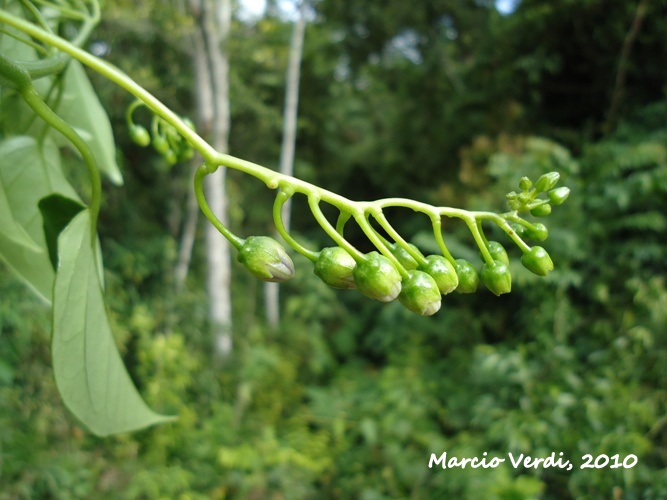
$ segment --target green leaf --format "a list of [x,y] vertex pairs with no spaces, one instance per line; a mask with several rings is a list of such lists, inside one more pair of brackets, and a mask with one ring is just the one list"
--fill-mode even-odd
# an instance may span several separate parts
[[79,212],[85,208],[81,203],[58,194],[54,194],[41,199],[38,204],[41,215],[42,215],[45,238],[50,260],[55,271],[58,264],[58,237],[62,231]]
[[96,254],[91,245],[91,223],[89,210],[84,210],[78,214],[61,233],[58,239],[60,257],[54,288],[53,313],[52,357],[56,384],[66,405],[79,420],[94,434],[102,436],[132,431],[155,424],[172,420],[174,418],[157,414],[148,408],[131,380],[118,351],[107,319],[99,277],[97,271]]
[[[93,87],[81,64],[77,61],[71,61],[65,73],[63,93],[60,103],[56,111],[61,118],[70,124],[87,144],[95,158],[99,169],[115,184],[120,186],[123,182],[123,178],[115,158],[115,145],[112,130],[108,116],[101,104]],[[59,139],[61,145],[69,145],[61,135]]]
[[80,199],[63,174],[60,164],[60,154],[54,142],[47,138],[41,147],[34,138],[27,136],[16,136],[0,141],[0,214],[3,222],[0,232],[0,255],[13,270],[44,300],[51,302],[54,273],[49,258],[41,215],[38,206],[39,199],[56,192],[75,201]]

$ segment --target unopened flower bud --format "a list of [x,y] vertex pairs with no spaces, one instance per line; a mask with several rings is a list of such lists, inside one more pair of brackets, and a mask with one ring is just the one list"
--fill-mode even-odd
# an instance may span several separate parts
[[551,205],[549,204],[544,204],[530,210],[531,215],[535,216],[536,217],[544,217],[550,214],[552,209]]
[[557,172],[550,172],[543,175],[537,180],[535,184],[535,188],[537,192],[545,192],[551,189],[556,185],[560,178],[560,174]]
[[434,314],[441,308],[441,295],[438,286],[433,278],[425,272],[413,270],[409,272],[409,277],[403,282],[401,291],[398,297],[400,302],[408,309],[423,316],[429,316]]
[[286,281],[293,277],[294,273],[294,265],[291,259],[282,245],[272,238],[264,236],[253,236],[246,239],[238,254],[238,261],[244,265],[254,276],[265,281],[276,282],[281,282]]
[[544,248],[537,246],[533,246],[530,250],[524,253],[521,259],[522,265],[535,274],[542,276],[546,276],[554,267],[553,263],[549,255]]
[[356,263],[347,251],[340,247],[330,247],[324,249],[320,252],[314,268],[314,272],[323,282],[332,287],[344,289],[350,289],[356,287],[354,280],[353,273]]
[[548,191],[548,197],[552,204],[557,206],[562,204],[568,197],[570,193],[570,189],[566,187],[561,187]]
[[479,277],[477,272],[473,265],[468,261],[464,259],[456,259],[456,272],[458,277],[459,283],[456,289],[456,292],[461,293],[474,293],[477,289],[479,281]]
[[133,142],[141,147],[145,147],[149,145],[151,141],[150,135],[146,128],[140,125],[132,125],[129,130],[130,137]]
[[491,264],[485,263],[482,268],[480,275],[482,281],[489,290],[497,296],[511,291],[511,275],[508,266],[503,262],[496,260]]
[[509,264],[509,259],[506,251],[502,244],[496,241],[489,241],[487,248],[489,252],[494,260],[498,260],[505,263],[505,264]]
[[532,187],[532,183],[530,179],[529,178],[524,176],[520,180],[519,186],[521,190],[526,191],[527,191]]
[[390,260],[374,251],[367,254],[365,259],[361,262],[357,264],[353,272],[354,279],[358,289],[361,293],[370,298],[383,302],[389,302],[395,299],[399,295],[401,288],[401,276]]
[[444,257],[440,255],[430,255],[426,257],[427,263],[426,265],[421,267],[421,270],[430,275],[436,283],[441,294],[446,295],[456,289],[459,284],[459,278],[453,265]]
[[548,231],[545,225],[541,223],[535,223],[532,228],[527,228],[526,231],[525,236],[530,239],[537,241],[543,241],[547,239],[548,235]]

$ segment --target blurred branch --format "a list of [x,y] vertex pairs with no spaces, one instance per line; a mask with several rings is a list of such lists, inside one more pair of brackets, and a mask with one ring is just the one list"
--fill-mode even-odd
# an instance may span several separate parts
[[628,32],[625,37],[620,56],[615,85],[609,110],[607,122],[605,125],[605,133],[610,134],[615,128],[618,122],[621,104],[627,73],[627,68],[632,47],[641,29],[642,23],[648,7],[649,0],[640,0],[637,6],[634,19]]

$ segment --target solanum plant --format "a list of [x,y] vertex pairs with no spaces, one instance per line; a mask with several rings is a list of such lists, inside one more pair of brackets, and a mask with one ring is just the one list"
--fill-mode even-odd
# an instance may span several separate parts
[[[508,193],[509,212],[499,213],[432,206],[415,200],[395,198],[358,202],[311,184],[214,150],[196,131],[191,121],[181,118],[121,71],[81,49],[100,17],[98,1],[0,1],[0,96],[1,114],[0,157],[0,255],[53,309],[52,356],[56,384],[67,406],[94,434],[105,435],[133,430],[170,419],[148,409],[129,378],[113,340],[104,305],[102,262],[97,241],[97,222],[102,193],[101,172],[117,184],[123,180],[114,158],[113,138],[107,118],[80,64],[116,83],[135,98],[126,111],[129,137],[142,147],[151,145],[170,164],[191,158],[195,149],[204,160],[194,175],[193,188],[202,212],[238,251],[238,261],[260,280],[279,282],[291,279],[296,269],[284,245],[266,235],[240,237],[224,226],[210,209],[201,186],[205,177],[220,168],[234,168],[263,181],[267,188],[276,191],[273,215],[276,230],[287,245],[313,262],[313,272],[330,287],[356,289],[368,298],[388,302],[398,299],[408,310],[424,316],[434,315],[441,307],[442,297],[452,292],[475,293],[480,280],[496,296],[512,290],[508,254],[500,242],[487,240],[483,224],[495,224],[522,253],[521,263],[532,272],[544,277],[554,266],[544,247],[528,245],[528,241],[544,242],[548,234],[545,224],[527,221],[521,214],[543,217],[568,197],[568,188],[556,187],[558,172],[545,173],[534,183],[524,176],[519,183],[519,191]],[[281,216],[283,204],[296,195],[304,196],[315,220],[335,244],[317,251],[307,248],[288,232]],[[440,255],[425,255],[396,231],[384,214],[390,208],[405,208],[429,218]],[[479,270],[470,262],[451,255],[442,230],[443,219],[463,220],[480,252],[483,264]],[[76,149],[88,170],[91,185],[89,202],[85,205],[60,168],[59,147],[68,145]],[[359,226],[376,249],[363,254],[345,238],[345,227],[351,220]],[[154,116],[149,127],[134,122],[134,110],[145,106]],[[338,221],[333,225],[322,212],[324,203],[338,210]],[[63,24],[76,25],[77,30],[60,30]],[[60,33],[77,33],[73,39],[63,38]]]

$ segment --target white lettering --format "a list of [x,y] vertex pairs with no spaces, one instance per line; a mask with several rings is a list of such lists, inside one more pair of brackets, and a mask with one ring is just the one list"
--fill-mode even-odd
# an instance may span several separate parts
[[515,462],[514,457],[512,453],[510,453],[512,452],[508,453],[510,460],[514,468],[518,468],[518,467],[523,459],[524,455],[522,453]]
[[447,452],[443,452],[438,459],[435,454],[436,453],[432,453],[430,459],[429,464],[429,468],[432,468],[434,461],[436,466],[440,464],[442,461],[442,468],[445,469],[446,467],[445,462],[446,464],[446,458]]

